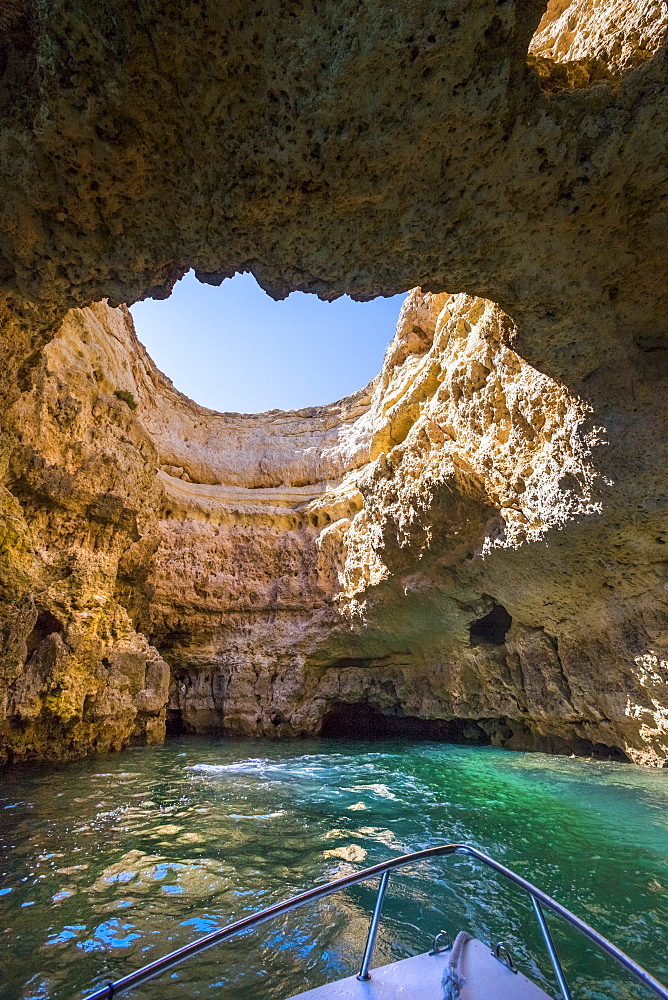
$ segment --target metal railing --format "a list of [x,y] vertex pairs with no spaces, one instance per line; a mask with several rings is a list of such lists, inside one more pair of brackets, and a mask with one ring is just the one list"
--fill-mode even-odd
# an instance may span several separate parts
[[344,890],[353,885],[381,876],[380,884],[368,933],[358,979],[368,981],[377,931],[390,872],[396,869],[432,858],[457,854],[470,856],[483,863],[527,893],[531,900],[563,1000],[571,1000],[571,995],[543,911],[545,907],[570,925],[629,972],[638,981],[663,1000],[668,1000],[668,989],[643,968],[589,925],[548,895],[514,872],[472,846],[461,844],[450,844],[419,851],[398,857],[309,890],[228,925],[178,949],[173,952],[114,982],[110,982],[87,996],[83,1000],[109,1000],[148,981],[163,972],[170,970],[187,959],[237,934],[306,904]]

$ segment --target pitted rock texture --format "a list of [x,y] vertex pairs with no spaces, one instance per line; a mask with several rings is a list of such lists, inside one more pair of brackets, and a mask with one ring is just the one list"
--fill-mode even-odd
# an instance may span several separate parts
[[[0,474],[1,739],[8,758],[64,756],[162,738],[169,671],[173,726],[283,735],[337,727],[343,709],[429,723],[507,745],[618,753],[648,764],[667,759],[666,494],[668,144],[668,8],[663,0],[464,0],[368,3],[120,2],[111,7],[100,0],[6,0],[0,3],[0,268],[2,340]],[[110,307],[147,294],[164,295],[190,266],[209,283],[247,268],[277,297],[297,287],[330,298],[347,291],[361,298],[422,286],[410,296],[379,378],[349,399],[319,409],[259,415],[214,414],[179,395],[137,344],[126,310]]]
[[649,419],[665,421],[665,382],[656,376],[646,399],[613,397],[605,414],[523,361],[513,349],[517,328],[496,304],[469,296],[414,292],[408,296],[380,375],[363,391],[330,406],[253,415],[214,413],[179,394],[138,343],[127,310],[100,305],[71,313],[32,371],[32,384],[7,411],[15,436],[9,479],[15,522],[8,553],[24,571],[23,591],[7,591],[8,620],[5,743],[9,755],[44,755],[47,743],[67,753],[162,737],[170,669],[169,719],[175,730],[289,736],[325,732],[341,712],[377,713],[391,729],[417,719],[439,734],[520,747],[621,756],[656,764],[668,757],[668,661],[665,499],[655,448],[642,445]]
[[[161,493],[155,481],[156,449],[126,403],[114,396],[114,341],[93,310],[70,312],[57,337],[44,348],[30,371],[31,384],[5,412],[5,490],[2,511],[2,665],[0,743],[9,759],[66,757],[87,752],[121,748],[129,742],[156,742],[164,737],[165,703],[169,682],[169,667],[133,624],[131,616],[116,597],[124,579],[118,562],[140,552],[147,558],[145,546]],[[100,330],[107,339],[99,345]]]
[[[665,337],[668,323],[665,301],[668,110],[666,33],[668,12],[663,0],[560,0],[546,7],[545,0],[429,0],[321,3],[182,0],[106,3],[101,0],[4,2],[0,241],[0,276],[5,288],[54,307],[78,306],[106,297],[118,304],[148,293],[163,294],[191,266],[208,282],[248,268],[277,296],[299,287],[331,298],[346,291],[364,297],[413,287],[470,292],[499,303],[522,328],[523,356],[547,374],[567,381],[587,375],[606,357],[619,364],[634,337]],[[545,63],[580,66],[587,79],[604,82],[570,91],[541,85]]]

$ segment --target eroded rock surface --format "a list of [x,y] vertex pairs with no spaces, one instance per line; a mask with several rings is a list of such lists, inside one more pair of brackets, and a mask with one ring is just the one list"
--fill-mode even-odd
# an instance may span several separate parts
[[[99,0],[1,3],[0,234],[2,444],[0,448],[1,738],[8,758],[63,756],[162,738],[169,677],[171,722],[189,728],[283,735],[335,728],[356,703],[361,719],[414,719],[443,733],[520,746],[618,753],[648,764],[665,761],[668,694],[666,458],[668,148],[668,8],[663,0],[493,0],[360,4],[120,2],[111,10]],[[191,266],[210,283],[245,267],[277,296],[299,287],[329,298],[346,291],[362,297],[422,286],[410,296],[381,374],[364,391],[325,408],[263,415],[215,414],[185,399],[156,370],[134,336],[127,312],[110,305],[162,294]]]
[[[120,559],[132,559],[135,549],[147,560],[160,492],[155,480],[156,450],[127,403],[113,395],[115,364],[113,329],[103,325],[95,310],[70,312],[56,339],[47,344],[30,374],[31,383],[5,413],[6,481],[2,528],[3,598],[4,607],[0,739],[9,758],[50,758],[119,748],[131,741],[160,741],[164,736],[165,703],[169,682],[169,667],[134,625],[131,615],[116,598],[116,589],[124,585]],[[126,344],[118,345],[125,360]]]
[[[10,754],[41,755],[48,743],[66,753],[161,737],[171,668],[170,720],[175,729],[284,736],[326,732],[341,709],[400,720],[430,720],[435,733],[518,747],[618,754],[643,762],[660,763],[668,754],[668,660],[665,510],[655,445],[642,454],[649,413],[640,396],[608,402],[608,427],[588,402],[525,363],[512,348],[517,329],[498,307],[484,299],[414,291],[408,296],[379,377],[354,396],[326,407],[252,415],[214,413],[181,396],[156,368],[136,339],[128,312],[102,305],[70,313],[33,372],[33,384],[8,411],[18,441],[10,462],[12,502],[17,504],[14,559],[23,559],[26,585],[8,642],[15,659],[7,684],[5,741]],[[656,379],[650,401],[656,426],[665,419],[665,384]],[[623,427],[623,441],[611,446],[611,430]]]
[[[152,290],[161,295],[191,266],[208,282],[247,268],[278,296],[298,287],[330,297],[347,291],[364,297],[421,286],[481,295],[500,304],[522,328],[523,356],[553,377],[568,380],[591,372],[605,355],[618,364],[633,337],[666,334],[666,175],[668,122],[667,55],[662,45],[668,21],[664,0],[552,0],[474,0],[311,3],[289,0],[271,3],[146,0],[114,3],[113,14],[102,0],[47,0],[37,5],[14,0],[3,5],[5,36],[1,90],[4,109],[0,162],[3,195],[0,228],[3,286],[45,304],[75,306],[106,297],[121,304]],[[583,78],[570,90],[569,67],[580,67]],[[556,80],[547,65],[562,67],[563,81]]]
[[[590,751],[614,746],[635,760],[657,762],[666,755],[666,570],[662,532],[666,514],[659,496],[658,509],[639,518],[628,502],[636,488],[622,470],[609,479],[609,436],[587,403],[524,363],[512,349],[514,326],[493,304],[466,296],[424,295],[410,295],[367,410],[357,418],[359,442],[366,436],[367,461],[336,482],[318,483],[318,497],[290,496],[288,468],[284,485],[231,498],[225,486],[207,488],[164,478],[169,510],[154,563],[156,642],[167,644],[175,678],[171,703],[187,726],[279,735],[316,732],[337,703],[365,703],[390,716],[469,720],[504,745]],[[304,419],[304,439],[294,447],[308,450],[323,413]],[[477,626],[500,606],[513,621],[508,628]],[[639,440],[625,442],[640,461]],[[351,429],[342,423],[344,448]]]

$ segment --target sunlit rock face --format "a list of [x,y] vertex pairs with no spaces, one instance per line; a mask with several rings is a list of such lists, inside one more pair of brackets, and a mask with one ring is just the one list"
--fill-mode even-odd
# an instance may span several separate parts
[[[255,431],[264,422],[266,440],[288,435],[293,455],[278,486],[276,466],[262,471],[262,451],[257,451],[251,490],[213,484],[212,469],[231,466],[240,435],[220,433],[205,487],[190,482],[189,445],[197,451],[196,423],[208,427],[234,418],[193,418],[186,446],[168,445],[185,479],[163,473],[165,513],[153,566],[152,636],[173,667],[171,711],[186,731],[209,729],[264,735],[316,734],[336,704],[366,704],[390,717],[474,721],[494,743],[582,753],[617,751],[635,760],[658,763],[666,756],[666,611],[665,512],[661,498],[664,458],[644,447],[647,411],[634,424],[622,399],[609,407],[610,423],[625,420],[624,441],[611,456],[610,430],[595,417],[590,404],[524,363],[512,349],[515,329],[496,305],[466,296],[428,295],[410,293],[380,375],[363,394],[333,408],[246,418]],[[657,426],[666,418],[663,391],[653,396]],[[329,426],[334,408],[339,411],[338,449]],[[303,481],[310,460],[311,483]]]
[[[625,433],[616,447],[589,403],[526,364],[513,349],[516,328],[497,306],[483,299],[415,291],[408,296],[379,377],[354,396],[325,407],[252,415],[215,413],[187,399],[157,370],[135,337],[129,312],[104,305],[73,311],[44,351],[32,385],[8,410],[20,443],[10,464],[12,495],[23,511],[11,554],[24,565],[25,585],[9,640],[14,666],[8,677],[5,740],[9,754],[45,756],[48,743],[63,754],[162,737],[171,668],[168,720],[173,730],[289,736],[329,731],[342,706],[388,720],[401,733],[404,719],[434,723],[433,735],[560,751],[613,754],[656,764],[666,756],[666,573],[657,468],[643,449],[647,411],[617,398],[608,410],[617,427],[626,413]],[[652,400],[654,420],[661,421],[668,396],[657,383]]]
[[[0,279],[2,446],[0,450],[0,736],[7,758],[53,758],[163,738],[170,680],[169,721],[174,728],[285,735],[333,730],[343,718],[432,720],[437,732],[516,746],[623,755],[644,763],[667,759],[668,672],[665,445],[668,105],[665,3],[658,0],[491,0],[371,4],[119,3],[14,0],[1,6]],[[214,284],[237,269],[248,268],[277,296],[299,287],[329,298],[345,291],[363,297],[421,286],[410,295],[379,377],[353,397],[320,409],[256,415],[214,414],[179,395],[137,344],[127,312],[110,305],[163,293],[189,266]]]
[[529,63],[539,69],[542,84],[546,89],[581,88],[598,81],[619,83],[624,73],[643,65],[653,57],[661,43],[661,34],[657,29],[663,20],[661,6],[652,0],[637,0],[633,3],[622,0],[601,3],[594,0],[550,0],[531,43]]
[[[5,456],[5,487],[2,505],[2,594],[5,613],[2,631],[2,717],[0,738],[8,758],[51,758],[118,748],[130,742],[156,742],[164,737],[165,703],[169,682],[169,668],[143,634],[136,632],[132,617],[115,597],[124,580],[118,562],[136,550],[146,555],[161,493],[155,481],[156,450],[127,403],[115,396],[108,378],[119,364],[113,334],[98,320],[95,310],[73,311],[31,369],[30,383],[5,413],[4,431],[14,447]],[[125,359],[125,344],[119,354]]]

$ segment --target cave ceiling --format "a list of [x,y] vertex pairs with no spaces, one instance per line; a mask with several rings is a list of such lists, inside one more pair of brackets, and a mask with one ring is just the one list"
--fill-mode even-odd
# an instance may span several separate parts
[[607,357],[612,364],[635,338],[662,338],[667,322],[664,289],[668,240],[667,172],[668,60],[661,44],[668,18],[661,2],[591,4],[538,0],[399,0],[366,3],[278,2],[104,2],[100,0],[5,0],[0,7],[4,30],[2,98],[0,277],[5,288],[44,304],[70,308],[107,297],[112,304],[168,294],[173,282],[192,266],[202,280],[217,282],[239,270],[250,270],[275,298],[297,288],[331,298],[345,292],[364,298],[413,288],[469,292],[496,301],[519,323],[521,351],[552,374],[577,381]]

